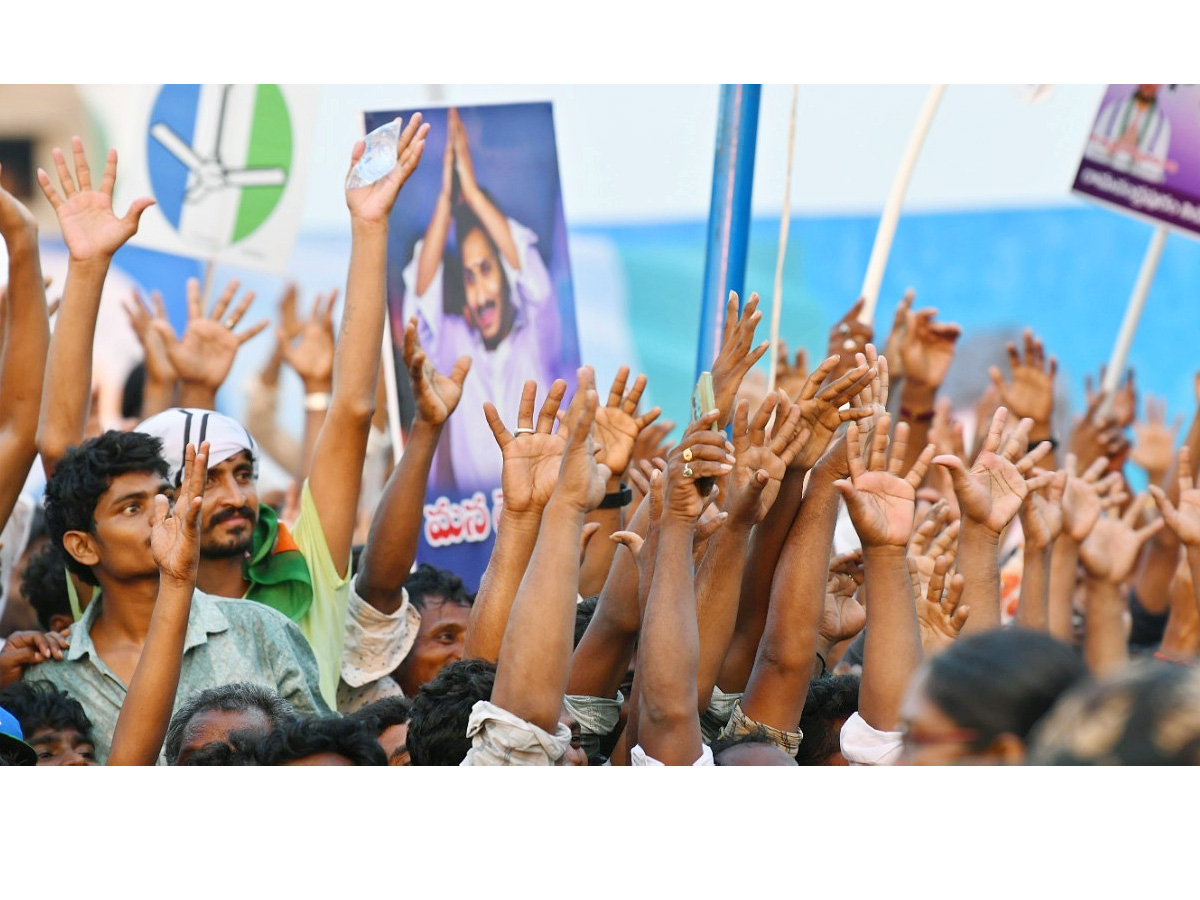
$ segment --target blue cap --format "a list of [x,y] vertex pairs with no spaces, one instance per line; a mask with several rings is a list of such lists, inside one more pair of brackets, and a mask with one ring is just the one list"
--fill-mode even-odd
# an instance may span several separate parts
[[37,755],[31,746],[23,741],[23,731],[19,722],[12,714],[0,706],[0,752],[15,759],[18,765],[37,765]]

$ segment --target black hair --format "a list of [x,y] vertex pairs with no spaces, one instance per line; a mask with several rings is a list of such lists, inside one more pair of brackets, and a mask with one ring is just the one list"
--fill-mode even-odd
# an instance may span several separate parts
[[495,664],[479,659],[464,659],[444,667],[433,680],[422,686],[413,700],[407,743],[413,765],[460,765],[473,743],[466,735],[469,718],[476,702],[490,700],[496,673]]
[[404,587],[408,594],[410,603],[421,612],[425,610],[425,597],[430,595],[443,597],[446,602],[456,605],[469,607],[473,605],[474,596],[466,590],[461,578],[449,570],[437,568],[427,563],[422,563],[415,572],[411,573],[404,582]]
[[[453,204],[452,215],[454,226],[455,242],[453,248],[447,246],[443,263],[444,282],[443,291],[443,309],[447,315],[463,315],[466,303],[466,290],[464,281],[462,261],[462,245],[464,240],[472,231],[479,230],[487,242],[499,263],[502,257],[499,248],[483,223],[467,203],[460,201]],[[508,282],[507,274],[501,264],[500,273],[511,305],[511,286]],[[498,204],[486,189],[480,188],[480,192],[499,210]]]
[[48,540],[29,558],[21,575],[20,584],[21,593],[37,613],[39,623],[43,630],[51,631],[51,618],[56,615],[72,616],[64,567],[66,554],[52,541]]
[[978,732],[977,748],[985,747],[998,735],[1009,733],[1025,741],[1035,725],[1067,690],[1087,676],[1086,667],[1075,650],[1043,633],[1021,628],[992,630],[959,640],[929,661],[925,692],[931,701],[962,728]]
[[[161,455],[162,443],[160,439],[137,432],[110,431],[69,450],[59,462],[45,489],[45,498],[47,529],[54,544],[63,550],[63,536],[70,531],[92,532],[95,526],[94,513],[100,498],[108,489],[115,478],[128,473],[152,473],[166,479],[170,468]],[[63,555],[70,570],[88,584],[99,584],[90,567],[79,562],[64,550]]]
[[295,718],[277,727],[271,734],[259,741],[255,749],[255,759],[259,765],[275,766],[324,752],[339,754],[357,765],[388,765],[382,747],[361,721],[336,716]]
[[348,715],[347,718],[359,721],[373,734],[378,738],[388,728],[409,722],[413,700],[402,696],[391,696],[371,703]]
[[574,634],[574,646],[577,648],[587,628],[593,619],[599,598],[595,596],[580,601],[576,606]]
[[798,765],[822,765],[840,749],[840,733],[839,720],[844,721],[857,711],[860,685],[860,677],[855,675],[831,676],[827,675],[811,680],[799,726],[803,736],[796,758]]
[[187,727],[196,715],[214,710],[234,712],[257,710],[265,715],[273,730],[296,715],[293,707],[273,690],[263,686],[246,682],[238,682],[202,690],[189,697],[172,716],[165,739],[164,754],[168,765],[177,765]]
[[21,681],[0,689],[0,706],[9,711],[19,722],[26,739],[40,729],[47,728],[57,731],[76,730],[85,740],[92,741],[92,725],[80,703],[51,683],[43,681]]
[[257,766],[256,750],[259,742],[265,740],[266,736],[255,732],[247,731],[234,731],[226,735],[226,739],[212,741],[199,748],[188,756],[181,766]]
[[709,744],[713,757],[714,765],[726,765],[720,761],[721,755],[731,749],[745,745],[763,744],[778,747],[778,744],[762,731],[755,730],[743,735],[731,736],[718,739]]
[[1117,674],[1097,683],[1084,683],[1068,693],[1035,729],[1030,742],[1029,764],[1037,765],[1200,765],[1200,676],[1189,666],[1143,658],[1130,663]]
[[122,397],[121,414],[124,419],[142,419],[143,402],[146,378],[146,366],[143,360],[132,369],[127,377],[123,388]]

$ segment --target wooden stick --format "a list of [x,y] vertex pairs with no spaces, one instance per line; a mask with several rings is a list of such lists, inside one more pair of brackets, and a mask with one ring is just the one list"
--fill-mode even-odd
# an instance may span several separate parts
[[779,241],[772,302],[772,314],[770,332],[769,369],[767,388],[768,394],[774,391],[777,374],[779,333],[782,303],[782,286],[783,272],[790,221],[791,180],[793,163],[795,127],[798,97],[798,85],[793,85],[791,109],[789,118],[788,137],[788,150],[785,180],[785,189],[781,217]]
[[866,301],[858,317],[860,323],[869,324],[873,321],[879,292],[908,184],[927,133],[946,87],[943,83],[931,86],[910,138],[884,207],[869,260],[861,292]]
[[1159,225],[1155,230],[1147,249],[1107,366],[1101,388],[1106,395],[1097,412],[1097,420],[1103,419],[1111,414],[1117,389],[1139,321],[1163,251],[1167,235],[1167,227]]

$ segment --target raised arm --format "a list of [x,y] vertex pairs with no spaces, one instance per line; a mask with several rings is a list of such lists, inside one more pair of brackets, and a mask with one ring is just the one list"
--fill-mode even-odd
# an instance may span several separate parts
[[[647,383],[646,375],[639,375],[626,391],[630,368],[621,365],[613,381],[607,403],[598,408],[595,423],[595,437],[602,450],[602,460],[611,472],[606,488],[606,496],[618,495],[632,459],[633,450],[639,433],[661,415],[661,407],[656,407],[638,416],[637,409]],[[589,542],[580,573],[580,594],[585,597],[597,595],[603,586],[614,559],[617,543],[605,539],[624,527],[624,506],[595,509],[589,515],[587,520],[600,526],[600,539]]]
[[323,427],[330,402],[336,354],[334,332],[333,311],[338,295],[337,289],[333,289],[326,298],[316,297],[308,321],[296,322],[290,331],[278,330],[277,337],[283,358],[301,378],[305,393],[305,419],[299,476],[302,480],[310,475],[317,439]]
[[1062,501],[1069,473],[1063,470],[1056,474],[1053,481],[1040,490],[1031,490],[1023,502],[1019,512],[1024,538],[1024,561],[1016,619],[1017,625],[1036,630],[1048,631],[1051,555],[1056,541],[1062,529],[1063,520]]
[[909,459],[905,460],[905,471],[910,467],[927,443],[930,426],[933,420],[936,395],[953,361],[957,339],[961,333],[961,327],[953,323],[936,322],[937,309],[925,308],[916,312],[906,311],[907,321],[900,347],[900,356],[904,375],[900,396],[900,419],[910,426]]
[[1110,673],[1124,664],[1128,657],[1124,620],[1127,603],[1122,585],[1131,574],[1143,544],[1165,524],[1162,518],[1140,529],[1136,527],[1147,497],[1143,495],[1133,501],[1122,517],[1103,515],[1080,547],[1080,559],[1085,571],[1085,620],[1084,657],[1090,669],[1098,676]]
[[572,648],[579,569],[579,541],[586,513],[603,499],[608,472],[602,463],[597,463],[591,433],[598,402],[591,368],[580,368],[577,391],[559,430],[568,432],[557,483],[544,512],[535,548],[513,603],[498,660],[491,702],[548,732],[555,732],[562,706]]
[[[332,399],[313,451],[309,489],[334,566],[340,575],[348,572],[364,460],[371,422],[375,410],[376,388],[386,310],[385,278],[389,215],[400,190],[419,163],[428,128],[415,113],[403,131],[397,147],[397,162],[389,174],[370,185],[346,189],[346,202],[351,214],[352,232],[351,255],[343,313],[334,362]],[[352,151],[351,170],[364,153],[365,144],[359,140]]]
[[159,320],[166,322],[167,316],[160,292],[156,290],[151,293],[153,312],[147,308],[138,291],[134,289],[132,297],[124,306],[131,326],[143,349],[145,376],[141,417],[146,419],[175,405],[179,377],[169,358],[162,335],[154,323]]
[[454,133],[457,114],[448,115],[448,131],[443,158],[443,173],[442,186],[437,199],[433,215],[425,233],[418,261],[415,288],[417,295],[424,295],[432,282],[437,271],[443,264],[445,248],[452,217],[454,162]]
[[488,198],[477,184],[466,130],[456,109],[451,108],[448,115],[454,147],[454,165],[458,175],[462,198],[478,218],[508,264],[514,269],[520,269],[520,255],[507,219]]
[[[697,614],[700,642],[698,693],[702,712],[708,705],[734,631],[750,533],[768,516],[779,495],[788,465],[802,452],[812,431],[800,426],[800,407],[788,403],[786,394],[779,392],[768,395],[750,420],[748,400],[739,401],[734,415],[733,434],[733,469],[722,481],[723,508],[728,522],[711,537],[696,578]],[[775,427],[768,440],[767,427],[774,414]]]
[[[1190,574],[1190,597],[1179,599],[1180,610],[1176,613],[1173,603],[1172,617],[1181,620],[1168,629],[1172,639],[1169,643],[1164,636],[1163,652],[1174,658],[1189,661],[1195,656],[1197,648],[1197,621],[1200,617],[1200,490],[1195,485],[1191,468],[1189,448],[1185,445],[1180,451],[1178,463],[1177,498],[1173,503],[1166,491],[1156,485],[1151,485],[1150,492],[1159,508],[1167,527],[1173,532],[1184,549],[1186,568]],[[1181,580],[1187,581],[1186,572]]]
[[935,456],[934,462],[949,469],[962,515],[958,557],[959,567],[965,577],[963,601],[972,611],[963,631],[968,634],[999,627],[1001,623],[998,551],[1001,532],[1016,515],[1028,491],[1049,481],[1051,474],[1033,475],[1033,468],[1050,450],[1049,442],[1043,442],[1022,456],[1032,421],[1024,418],[1000,445],[1008,411],[1001,406],[994,415],[983,447],[970,470],[958,456],[952,454]]
[[[1046,358],[1043,344],[1028,327],[1023,334],[1023,356],[1011,341],[1007,347],[1012,382],[1005,380],[998,367],[990,367],[989,373],[999,395],[999,402],[1016,418],[1030,418],[1032,422],[1029,438],[1031,445],[1052,439],[1052,423],[1054,407],[1054,394],[1057,365],[1055,357]],[[1047,468],[1055,468],[1053,450],[1045,460]]]
[[[886,400],[887,385],[886,362],[874,357],[874,348],[869,344],[871,364],[859,353],[859,365],[838,377],[834,377],[840,357],[830,356],[809,376],[797,400],[800,413],[799,428],[810,432],[807,441],[791,461],[774,505],[753,531],[744,572],[734,633],[718,681],[724,691],[733,692],[743,690],[750,676],[767,619],[773,580],[801,505],[805,477],[824,456],[839,427],[845,422],[867,418],[876,412],[874,399]],[[833,382],[823,389],[821,384],[831,377]],[[829,482],[843,474],[839,471]],[[836,518],[836,499],[833,512]]]
[[663,512],[656,561],[637,652],[638,706],[638,742],[648,756],[666,765],[692,765],[702,757],[703,749],[698,708],[697,682],[700,648],[693,574],[692,544],[697,520],[705,502],[696,479],[721,476],[730,471],[723,434],[706,428],[715,420],[712,412],[699,419],[670,457],[666,478]]
[[394,614],[402,604],[402,587],[415,559],[423,521],[424,497],[435,449],[446,424],[461,399],[462,386],[471,364],[468,355],[459,359],[448,377],[437,372],[429,361],[419,341],[416,317],[408,322],[405,330],[403,352],[416,399],[416,414],[400,461],[389,477],[381,499],[375,511],[357,575],[356,590],[360,597],[385,614]]
[[118,218],[112,208],[112,194],[116,178],[117,153],[110,149],[99,189],[92,189],[90,170],[79,137],[72,140],[76,173],[73,179],[61,151],[55,147],[54,156],[61,192],[55,189],[47,173],[39,168],[37,175],[43,192],[55,211],[69,253],[68,272],[55,330],[50,345],[37,438],[38,449],[48,476],[68,449],[82,441],[91,397],[93,345],[103,284],[114,253],[136,233],[142,212],[155,202],[147,197],[135,200],[124,217]]
[[8,287],[5,299],[3,345],[0,349],[0,503],[0,529],[8,521],[37,453],[36,438],[47,352],[50,341],[44,282],[41,270],[36,222],[27,208],[0,186],[0,232],[8,254]]
[[1077,460],[1073,454],[1067,454],[1064,467],[1067,477],[1062,502],[1062,529],[1053,546],[1050,562],[1047,628],[1050,636],[1069,644],[1074,642],[1072,609],[1076,585],[1080,545],[1091,534],[1105,506],[1115,505],[1125,499],[1123,491],[1111,495],[1112,487],[1121,477],[1113,473],[1101,481],[1100,477],[1107,466],[1107,457],[1098,458],[1082,475],[1077,475]]
[[492,403],[485,403],[483,411],[503,456],[501,484],[504,499],[495,544],[470,613],[464,648],[464,658],[479,658],[494,661],[498,658],[511,607],[533,551],[540,528],[543,511],[555,488],[566,443],[565,434],[553,432],[556,417],[566,390],[566,383],[560,379],[554,382],[533,425],[537,384],[531,380],[525,383],[519,405],[516,436],[506,428]]
[[172,508],[164,494],[155,496],[151,532],[151,549],[160,571],[159,589],[148,632],[114,730],[108,765],[155,765],[168,729],[177,690],[199,558],[200,534],[200,513],[206,477],[209,445],[205,441],[198,452],[190,443],[185,450],[184,476]]
[[905,476],[901,477],[907,450],[908,429],[905,423],[898,425],[889,449],[890,417],[884,416],[877,424],[868,460],[864,463],[857,424],[851,424],[845,445],[851,478],[836,481],[863,546],[867,616],[862,679],[859,697],[859,713],[868,724],[879,731],[895,731],[900,704],[907,686],[922,659],[921,639],[906,558],[915,516],[916,489],[920,484],[935,450],[927,444]]

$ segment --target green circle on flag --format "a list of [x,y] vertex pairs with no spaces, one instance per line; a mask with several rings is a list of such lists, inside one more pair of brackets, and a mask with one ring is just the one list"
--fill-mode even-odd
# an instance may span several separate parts
[[[292,158],[292,127],[286,104],[280,88],[274,84],[258,85],[246,162],[247,167],[279,167],[288,173]],[[231,240],[236,243],[249,235],[262,225],[281,199],[285,186],[244,187]]]

